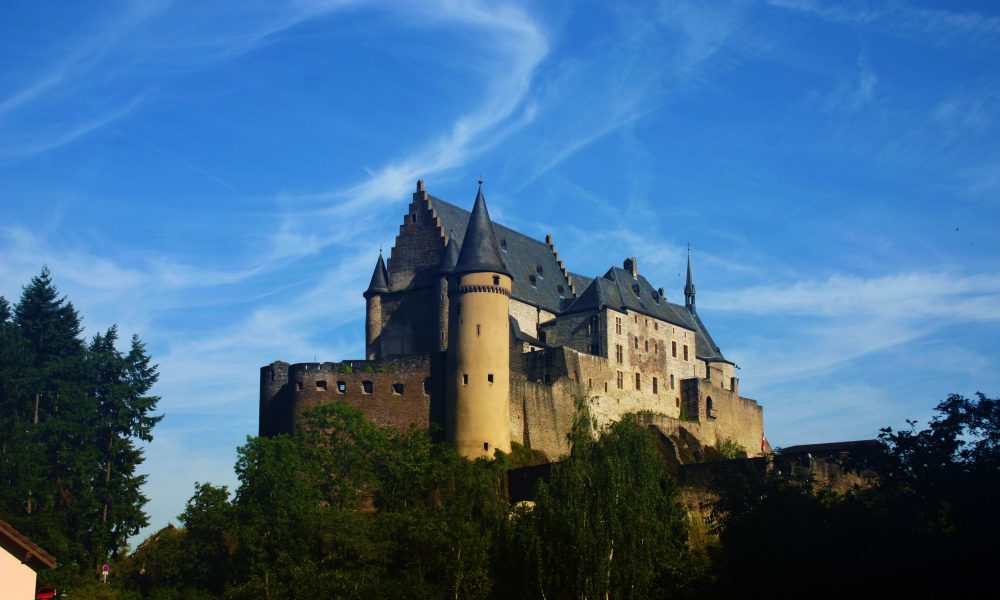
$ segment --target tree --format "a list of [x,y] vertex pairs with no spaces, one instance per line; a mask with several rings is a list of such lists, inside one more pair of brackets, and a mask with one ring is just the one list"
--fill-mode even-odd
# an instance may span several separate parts
[[687,514],[677,500],[677,489],[649,432],[627,418],[611,425],[594,440],[591,419],[578,400],[578,412],[570,434],[571,452],[565,460],[552,466],[550,484],[540,484],[534,509],[518,511],[506,535],[506,562],[512,566],[504,579],[514,583],[504,595],[555,598],[642,598],[683,591],[689,567],[686,554]]
[[46,267],[24,287],[19,304],[11,311],[5,299],[0,306],[0,510],[14,525],[72,569],[87,569],[122,549],[128,536],[147,523],[142,508],[146,501],[140,490],[145,478],[134,473],[143,458],[135,444],[138,440],[151,441],[151,430],[162,417],[153,416],[158,398],[147,394],[158,377],[141,341],[135,336],[127,356],[116,350],[117,329],[96,336],[88,347],[81,338],[82,326],[76,309],[56,289]]
[[93,478],[92,485],[100,513],[92,516],[98,525],[94,530],[91,552],[98,565],[125,546],[127,539],[149,523],[142,509],[147,500],[140,490],[147,476],[136,474],[136,467],[143,462],[142,450],[136,447],[136,440],[151,441],[153,428],[163,417],[151,415],[160,397],[147,395],[159,376],[138,336],[133,336],[128,354],[124,355],[116,349],[117,327],[113,326],[103,335],[95,335],[87,353],[91,386],[90,395],[96,402],[96,418],[94,432],[99,454],[98,461],[100,469]]

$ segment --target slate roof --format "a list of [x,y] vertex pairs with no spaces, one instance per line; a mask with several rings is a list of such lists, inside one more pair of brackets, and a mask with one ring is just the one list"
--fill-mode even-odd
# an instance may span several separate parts
[[371,294],[383,292],[388,292],[388,275],[386,266],[381,252],[380,252],[369,286],[365,293],[366,297]]
[[453,270],[455,274],[490,271],[512,276],[508,269],[501,259],[499,247],[482,191],[482,181],[480,183],[476,199],[461,246],[458,261]]
[[[575,286],[576,296],[570,291],[570,280],[559,265],[552,250],[547,244],[494,222],[493,229],[500,251],[500,257],[512,279],[512,297],[557,314],[595,310],[607,307],[619,310],[632,310],[694,331],[696,335],[695,353],[698,358],[711,361],[727,361],[699,317],[680,305],[670,303],[640,274],[638,280],[633,280],[630,273],[619,267],[613,267],[604,276],[593,278],[566,271]],[[466,229],[471,212],[428,194],[431,206],[445,231],[449,231],[464,249]],[[633,283],[638,285],[638,295],[632,288]]]
[[595,278],[568,308],[566,312],[589,311],[606,307],[624,311],[628,310],[645,314],[663,321],[681,326],[694,331],[696,335],[695,353],[698,358],[713,361],[725,361],[724,357],[698,316],[688,311],[685,307],[669,302],[640,274],[637,279],[633,279],[631,273],[619,267],[613,267],[604,276]]
[[[494,222],[493,229],[500,250],[499,255],[507,271],[512,277],[512,297],[557,314],[562,311],[564,304],[569,304],[564,299],[572,300],[569,283],[558,264],[552,251],[544,242],[533,239],[514,230]],[[429,200],[445,231],[449,231],[464,250],[466,229],[472,214],[468,211],[430,195]],[[538,267],[542,267],[542,274],[538,275]],[[561,285],[563,292],[561,297],[558,289]],[[530,280],[534,275],[534,285]]]

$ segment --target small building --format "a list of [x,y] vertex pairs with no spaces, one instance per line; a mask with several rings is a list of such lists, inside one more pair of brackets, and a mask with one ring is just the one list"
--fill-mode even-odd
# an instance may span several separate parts
[[5,521],[0,520],[0,592],[0,597],[4,600],[31,600],[35,598],[36,582],[36,573],[43,569],[54,569],[57,565],[56,559],[38,546]]

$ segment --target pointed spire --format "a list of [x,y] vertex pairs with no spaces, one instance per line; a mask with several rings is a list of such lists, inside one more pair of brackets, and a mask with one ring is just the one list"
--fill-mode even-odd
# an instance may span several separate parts
[[492,224],[489,215],[482,189],[482,181],[480,181],[477,195],[464,238],[458,260],[453,272],[457,274],[471,272],[479,272],[488,271],[511,276],[501,258]]
[[364,295],[367,298],[375,294],[388,292],[388,272],[380,249],[379,256],[369,286]]
[[696,314],[695,301],[695,296],[696,292],[692,272],[690,245],[688,246],[687,275],[685,289],[684,287],[685,301],[685,306],[692,314]]
[[438,267],[438,273],[451,273],[454,269],[458,262],[460,252],[458,243],[454,235],[454,230],[449,232],[449,240],[442,254],[442,257]]

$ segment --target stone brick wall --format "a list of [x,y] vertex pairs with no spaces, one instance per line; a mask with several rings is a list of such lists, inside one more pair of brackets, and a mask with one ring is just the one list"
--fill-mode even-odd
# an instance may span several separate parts
[[[435,431],[430,424],[443,422],[444,408],[444,354],[394,357],[383,361],[345,361],[338,363],[274,363],[262,369],[261,435],[295,432],[295,418],[303,411],[318,404],[341,400],[361,410],[368,419],[380,424],[406,429],[412,425]],[[280,376],[271,384],[271,369],[285,372],[283,386],[275,392]]]

